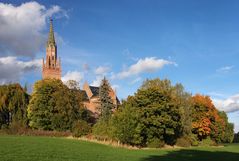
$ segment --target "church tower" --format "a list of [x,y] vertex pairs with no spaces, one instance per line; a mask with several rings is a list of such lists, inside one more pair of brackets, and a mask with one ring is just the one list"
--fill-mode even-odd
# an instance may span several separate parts
[[43,80],[44,79],[51,78],[57,79],[61,79],[61,63],[59,58],[58,60],[57,53],[57,47],[54,36],[53,26],[52,19],[50,19],[50,29],[48,37],[48,40],[46,46],[46,58],[45,62],[43,57],[42,75]]

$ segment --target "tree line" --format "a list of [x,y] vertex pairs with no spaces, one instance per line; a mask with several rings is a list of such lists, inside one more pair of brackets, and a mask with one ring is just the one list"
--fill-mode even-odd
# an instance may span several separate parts
[[107,119],[103,116],[102,116],[93,128],[93,133],[101,139],[112,139],[117,140],[124,144],[142,147],[161,147],[166,144],[170,145],[187,146],[195,145],[194,146],[207,144],[212,145],[223,143],[230,143],[233,141],[234,133],[233,131],[234,127],[232,123],[229,123],[226,113],[217,110],[209,96],[197,94],[193,96],[184,90],[184,87],[180,84],[172,85],[169,80],[162,80],[158,79],[146,80],[133,96],[128,96],[128,99],[122,101],[122,105]]
[[109,95],[110,87],[108,80],[105,77],[100,84],[99,98],[100,104],[98,108],[99,112],[99,118],[95,119],[91,113],[83,106],[83,95],[74,81],[70,82],[70,88],[65,85],[59,80],[49,79],[37,81],[34,85],[33,93],[29,95],[24,88],[17,84],[4,85],[0,86],[0,126],[2,129],[11,127],[11,124],[16,123],[31,129],[54,131],[70,131],[74,136],[79,137],[85,135],[93,135],[96,139],[103,140],[112,140],[124,144],[141,147],[161,147],[165,145],[192,146],[203,145],[207,144],[212,145],[222,143],[231,143],[234,137],[233,124],[228,122],[227,113],[217,110],[209,96],[197,94],[192,96],[190,93],[186,92],[181,84],[172,85],[169,79],[161,80],[158,78],[144,81],[140,88],[131,96],[129,96],[116,108]]

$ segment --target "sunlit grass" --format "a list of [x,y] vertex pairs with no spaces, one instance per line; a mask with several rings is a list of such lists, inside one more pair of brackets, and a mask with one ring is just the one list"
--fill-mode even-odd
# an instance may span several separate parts
[[22,136],[0,136],[0,160],[3,161],[60,161],[64,160],[71,161],[156,161],[160,160],[165,161],[184,161],[188,160],[195,161],[229,161],[227,160],[234,161],[238,160],[239,156],[239,144],[231,144],[224,147],[202,147],[198,148],[176,149],[172,149],[168,150],[164,149],[150,150],[131,150],[122,148],[118,148],[100,144],[90,142],[71,139],[61,138],[44,137]]

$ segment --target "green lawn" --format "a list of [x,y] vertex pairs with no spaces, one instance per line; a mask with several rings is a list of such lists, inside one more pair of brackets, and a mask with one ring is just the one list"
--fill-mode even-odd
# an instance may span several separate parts
[[160,149],[156,150],[130,150],[121,148],[117,148],[105,145],[76,140],[61,138],[40,137],[18,136],[0,136],[0,160],[3,161],[60,161],[64,160],[69,161],[133,161],[234,161],[239,160],[239,144],[231,144],[224,147],[218,148],[207,147],[203,148],[192,148],[172,150],[164,150]]

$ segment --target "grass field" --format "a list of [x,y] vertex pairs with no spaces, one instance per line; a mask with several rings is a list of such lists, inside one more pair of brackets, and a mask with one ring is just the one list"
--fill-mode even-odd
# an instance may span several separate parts
[[83,141],[61,138],[40,137],[20,136],[0,136],[0,160],[3,161],[60,161],[64,160],[69,161],[239,161],[239,144],[231,144],[224,147],[211,147],[179,149],[173,149],[167,150],[163,149],[151,150],[130,150],[122,148],[117,148],[105,145]]

